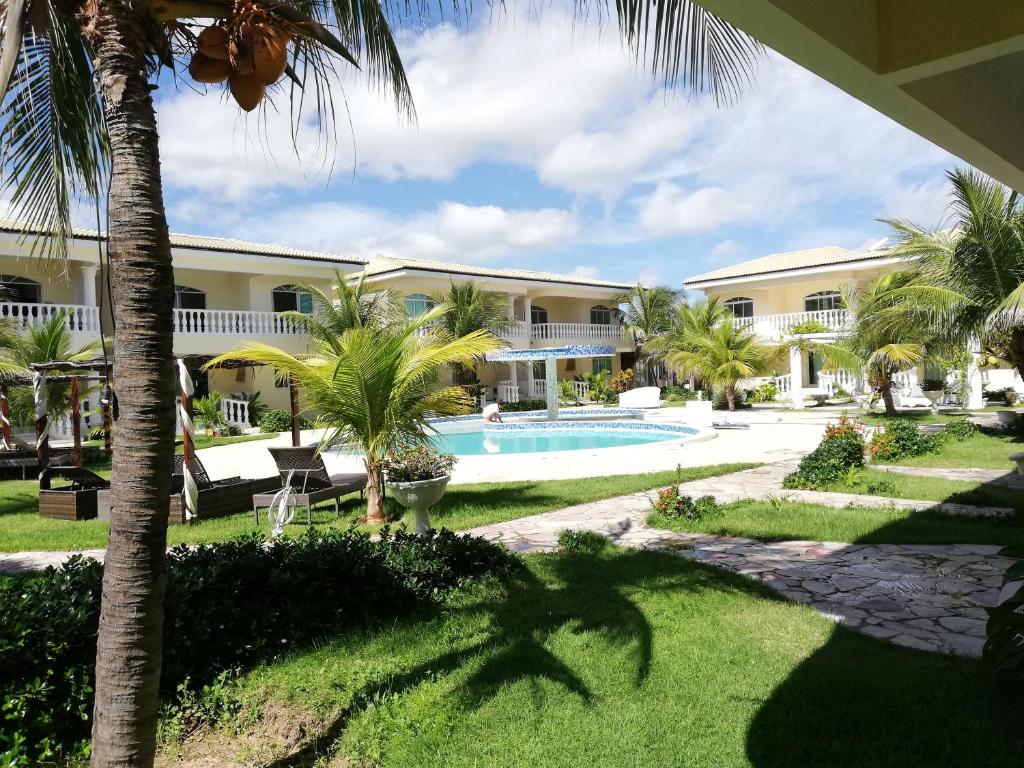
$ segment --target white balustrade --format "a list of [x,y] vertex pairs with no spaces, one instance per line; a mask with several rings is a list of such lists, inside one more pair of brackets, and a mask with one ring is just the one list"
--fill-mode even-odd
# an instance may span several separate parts
[[625,330],[623,326],[616,324],[560,323],[545,323],[531,325],[531,339],[536,340],[567,340],[587,342],[617,341],[625,338]]
[[236,426],[242,428],[246,428],[250,426],[249,410],[249,401],[226,397],[221,399],[221,410],[224,415],[226,423],[230,426]]
[[512,403],[518,403],[520,399],[520,389],[517,385],[513,385],[510,381],[501,381],[497,388],[497,395],[499,402]]
[[850,313],[844,309],[776,314],[737,319],[737,323],[740,327],[752,330],[755,334],[765,339],[774,340],[779,340],[792,334],[791,328],[806,323],[817,323],[824,327],[831,333],[838,333],[848,330],[850,323]]
[[281,313],[260,311],[195,309],[174,309],[174,332],[181,334],[209,334],[246,336],[257,335],[298,335],[302,333],[301,327],[292,320]]
[[0,302],[0,318],[14,323],[16,327],[24,328],[43,324],[59,314],[63,313],[69,330],[75,332],[82,332],[98,334],[100,330],[100,321],[99,308],[95,306],[63,304],[51,304],[16,302]]
[[540,399],[545,399],[547,394],[547,384],[545,379],[533,379],[533,393],[535,398]]
[[572,386],[577,398],[582,400],[588,398],[590,393],[589,386],[586,382],[583,381],[571,380]]
[[774,377],[774,382],[777,388],[777,394],[776,399],[780,400],[785,399],[782,395],[787,395],[791,390],[792,374],[785,374]]

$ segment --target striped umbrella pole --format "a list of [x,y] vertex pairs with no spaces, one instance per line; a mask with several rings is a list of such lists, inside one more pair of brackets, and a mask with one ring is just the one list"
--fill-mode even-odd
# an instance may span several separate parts
[[185,520],[190,521],[198,515],[198,489],[195,479],[193,465],[195,427],[191,415],[191,397],[194,393],[194,386],[191,375],[182,360],[177,359],[181,395],[180,398],[179,413],[182,429]]

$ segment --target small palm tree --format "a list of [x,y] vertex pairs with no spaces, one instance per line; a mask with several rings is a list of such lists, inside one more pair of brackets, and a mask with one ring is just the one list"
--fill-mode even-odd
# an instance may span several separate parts
[[[484,290],[477,282],[467,281],[456,284],[453,280],[446,295],[437,297],[437,301],[451,307],[438,322],[439,327],[450,339],[457,339],[478,331],[483,331],[497,338],[502,338],[514,327],[516,322],[510,313],[507,298],[500,294]],[[460,385],[474,384],[476,378],[475,365],[481,361],[477,359],[468,363],[457,362],[452,366],[454,382]]]
[[926,312],[935,332],[963,345],[980,342],[986,354],[1010,364],[1024,377],[1024,206],[1019,195],[977,171],[959,169],[949,172],[952,227],[932,232],[906,221],[888,220],[897,240],[893,254],[915,260],[915,279],[908,282],[901,291]]
[[[8,331],[0,345],[1,370],[4,363],[15,371],[29,372],[31,364],[55,361],[81,362],[95,359],[101,353],[101,344],[97,339],[76,347],[72,340],[67,312],[59,312],[41,323],[27,326],[21,333]],[[47,412],[51,420],[68,416],[72,410],[70,384],[66,382],[50,382],[46,384]],[[14,421],[20,425],[30,425],[35,419],[35,406],[31,387],[17,387],[10,392],[10,406]],[[82,387],[79,396],[84,397],[96,391],[96,387]]]
[[214,391],[205,396],[193,399],[191,404],[195,414],[197,424],[201,424],[208,435],[220,434],[227,425],[226,419],[222,410],[223,393]]
[[660,286],[648,288],[639,283],[627,293],[616,297],[615,302],[621,306],[621,320],[633,340],[635,351],[635,363],[641,384],[648,384],[651,380],[650,364],[654,359],[649,346],[651,341],[671,328],[677,311],[678,293],[671,288]]
[[[730,314],[725,314],[713,327],[705,327],[701,324],[695,331],[675,337],[678,347],[667,349],[666,361],[681,374],[695,377],[713,388],[724,387],[729,410],[736,410],[736,385],[740,380],[760,375],[769,369],[777,356],[775,349],[759,343],[754,334],[736,326],[734,319]],[[708,314],[704,311],[700,313],[700,320],[706,319]]]
[[825,370],[847,369],[858,372],[881,397],[888,416],[897,416],[893,398],[896,374],[913,369],[930,359],[938,359],[947,349],[947,344],[932,331],[927,316],[908,296],[905,289],[917,279],[915,273],[904,271],[885,274],[861,288],[847,287],[843,292],[843,302],[851,316],[850,333],[833,343],[799,340],[791,343],[801,345],[801,350],[818,352],[825,361]]
[[352,328],[330,343],[311,338],[311,354],[296,356],[265,344],[251,343],[211,360],[208,368],[226,360],[248,360],[269,365],[286,373],[302,388],[305,408],[318,414],[319,422],[328,428],[322,446],[339,443],[362,451],[368,476],[367,503],[367,522],[383,522],[382,495],[383,482],[381,464],[389,454],[411,444],[425,444],[434,430],[427,417],[467,413],[474,403],[462,387],[436,387],[439,370],[445,366],[472,361],[501,345],[489,332],[478,330],[453,340],[436,327],[452,308],[444,303],[400,326],[375,327],[370,324]]

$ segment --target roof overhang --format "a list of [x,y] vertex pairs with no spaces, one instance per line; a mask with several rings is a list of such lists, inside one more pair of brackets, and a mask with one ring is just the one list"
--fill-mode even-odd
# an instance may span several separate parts
[[[625,292],[632,287],[628,284],[596,284],[557,279],[544,276],[531,277],[498,275],[476,270],[471,266],[460,266],[460,270],[452,269],[414,267],[397,267],[365,276],[365,283],[372,284],[405,277],[436,278],[446,282],[452,279],[463,278],[475,278],[485,282],[494,282],[510,288],[520,288],[523,294],[539,295],[537,291],[538,287],[549,286],[560,291],[571,288],[576,292],[586,292],[596,296],[605,296],[610,292]],[[360,275],[356,273],[352,276],[357,279]]]
[[682,283],[686,289],[699,290],[741,284],[782,282],[802,277],[811,277],[822,274],[873,269],[900,264],[907,260],[900,257],[892,257],[880,258],[874,257],[857,260],[817,266],[778,270],[753,274],[739,275],[703,280],[687,280]]
[[1024,143],[1020,139],[1020,128],[1024,123],[1024,2],[1017,0],[847,0],[827,2],[820,0],[697,0],[700,4],[841,89],[1015,189],[1024,191]]

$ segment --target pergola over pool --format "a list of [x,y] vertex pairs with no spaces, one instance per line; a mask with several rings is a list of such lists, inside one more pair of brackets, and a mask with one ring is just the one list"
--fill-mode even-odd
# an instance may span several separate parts
[[614,347],[606,345],[569,345],[563,347],[529,348],[525,349],[507,348],[487,353],[486,358],[487,362],[504,362],[515,363],[525,361],[531,362],[543,360],[545,364],[546,394],[548,418],[551,422],[558,419],[558,388],[556,359],[613,357],[615,353]]

